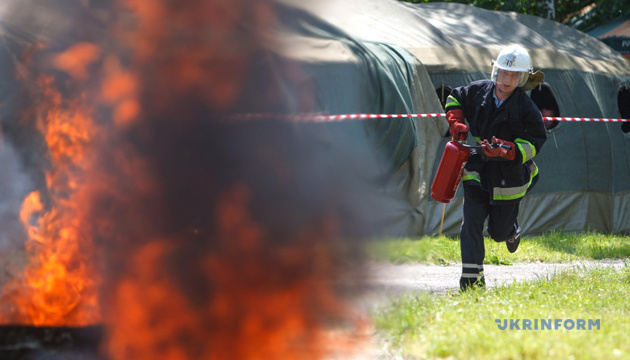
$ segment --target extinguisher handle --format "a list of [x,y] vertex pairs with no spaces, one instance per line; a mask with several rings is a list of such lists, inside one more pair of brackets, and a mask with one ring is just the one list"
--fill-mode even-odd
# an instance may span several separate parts
[[[466,148],[473,149],[481,150],[482,148],[481,146],[477,146],[469,145],[463,142],[464,141],[459,141],[459,143],[462,147]],[[496,147],[500,147],[509,150],[511,149],[511,146],[502,144],[491,144],[491,146]]]

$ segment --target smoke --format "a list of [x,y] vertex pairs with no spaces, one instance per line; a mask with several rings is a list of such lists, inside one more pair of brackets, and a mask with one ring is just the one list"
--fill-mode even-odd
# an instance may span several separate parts
[[0,173],[0,222],[3,230],[0,234],[0,251],[6,250],[9,245],[19,243],[24,236],[22,226],[20,222],[20,209],[22,201],[27,194],[32,191],[33,187],[30,177],[25,173],[22,167],[22,162],[13,148],[10,143],[4,143],[0,150],[0,167],[2,170]]
[[9,276],[14,276],[22,269],[26,261],[23,249],[23,240],[25,237],[24,229],[20,220],[20,212],[22,200],[33,189],[33,185],[30,176],[24,172],[22,165],[22,161],[10,143],[4,141],[0,149],[0,194],[0,246],[0,268],[4,270],[0,274],[0,288],[7,281]]
[[[94,1],[87,0],[3,0],[0,5],[0,18],[5,29],[12,29],[48,45],[60,48],[67,46],[81,39],[102,39],[106,36],[104,30],[111,14],[109,10],[113,1],[105,0]],[[78,21],[81,25],[77,26]]]
[[33,125],[33,121],[26,120],[33,100],[28,91],[28,84],[24,84],[22,77],[25,73],[25,68],[21,58],[25,50],[34,42],[34,38],[22,29],[11,24],[15,19],[12,15],[19,2],[15,1],[7,1],[0,3],[0,17],[3,21],[0,32],[0,230],[0,288],[10,279],[20,273],[27,262],[24,245],[26,235],[20,216],[22,201],[32,191],[42,186],[45,182],[43,171],[47,162],[42,148],[43,140]]
[[[14,19],[38,39],[47,41],[44,54],[34,59],[35,72],[50,74],[62,97],[61,107],[82,106],[65,126],[78,128],[79,141],[86,151],[67,171],[78,176],[64,185],[59,209],[76,211],[59,229],[71,228],[81,242],[78,247],[91,262],[84,268],[100,270],[105,278],[101,289],[100,306],[107,332],[106,350],[112,359],[158,359],[177,353],[183,358],[320,358],[336,345],[321,334],[332,325],[348,321],[348,309],[341,294],[346,290],[334,283],[350,263],[360,260],[360,241],[378,231],[379,204],[375,197],[382,185],[355,178],[359,175],[377,179],[379,175],[378,157],[366,141],[356,141],[363,134],[356,124],[321,125],[285,122],[285,115],[323,110],[327,104],[316,104],[314,90],[303,82],[308,77],[299,62],[280,56],[270,35],[279,20],[276,2],[262,0],[173,2],[156,0],[123,2],[123,9],[99,9],[78,5],[66,12],[67,2],[34,1],[13,6]],[[33,175],[18,176],[25,159],[13,159],[15,186],[6,216],[13,216],[28,188],[44,188],[43,174],[55,169],[49,153],[33,157]],[[22,150],[41,154],[43,137],[31,136],[19,141]],[[353,136],[344,143],[323,142],[323,134],[332,131]],[[264,120],[236,121],[235,115],[249,112],[273,114]],[[50,17],[32,13],[43,6],[55,9]],[[118,19],[111,27],[94,20]],[[72,122],[89,115],[94,117],[80,124]],[[28,120],[14,126],[30,128]],[[98,307],[78,300],[78,306]],[[76,72],[75,60],[85,70]],[[73,259],[72,268],[83,268]],[[24,77],[27,84],[35,77]]]

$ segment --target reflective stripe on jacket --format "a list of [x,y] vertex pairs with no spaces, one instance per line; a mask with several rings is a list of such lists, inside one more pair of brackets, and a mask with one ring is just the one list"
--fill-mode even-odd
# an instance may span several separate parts
[[452,91],[445,106],[446,111],[462,108],[472,136],[478,143],[485,139],[491,141],[493,136],[503,140],[514,142],[516,147],[514,161],[501,158],[489,158],[482,154],[471,154],[461,181],[473,181],[489,192],[491,203],[496,204],[519,201],[525,194],[536,183],[538,175],[538,168],[532,160],[540,150],[546,140],[546,133],[540,112],[528,96],[519,88],[497,109],[493,96],[494,85],[490,80],[475,81],[467,86],[457,88]]

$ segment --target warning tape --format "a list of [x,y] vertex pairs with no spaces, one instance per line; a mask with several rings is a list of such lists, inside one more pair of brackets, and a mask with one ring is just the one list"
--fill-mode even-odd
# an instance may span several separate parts
[[630,119],[626,119],[606,118],[584,118],[564,117],[543,117],[543,120],[556,121],[574,121],[581,122],[579,121],[586,122],[630,122]]
[[[445,117],[445,113],[408,114],[349,114],[327,115],[316,113],[293,115],[265,114],[259,112],[255,114],[243,114],[235,115],[236,118],[244,120],[248,119],[265,118],[274,118],[285,119],[294,122],[312,122],[316,123],[323,122],[334,122],[346,120],[376,119],[385,118],[414,118],[437,117]],[[579,122],[630,122],[630,119],[608,118],[589,118],[567,117],[543,117],[543,120],[556,121]]]
[[309,113],[294,115],[275,114],[267,113],[249,113],[247,114],[237,114],[232,117],[239,120],[264,119],[268,119],[273,118],[286,120],[294,122],[334,122],[346,120],[376,119],[383,118],[404,118],[427,117],[434,117],[447,116],[443,113],[417,114],[349,114],[329,115],[325,115],[321,113]]
[[447,116],[443,113],[428,113],[426,114],[352,114],[330,115],[318,115],[307,117],[300,117],[296,120],[303,120],[309,122],[330,122],[348,120],[373,119],[386,118],[413,118],[434,117]]

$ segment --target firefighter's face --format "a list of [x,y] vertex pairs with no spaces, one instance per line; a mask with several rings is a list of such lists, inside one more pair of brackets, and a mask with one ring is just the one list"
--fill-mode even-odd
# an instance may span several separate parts
[[509,95],[515,90],[518,85],[520,78],[520,72],[499,69],[498,73],[497,82],[497,89],[505,95]]

